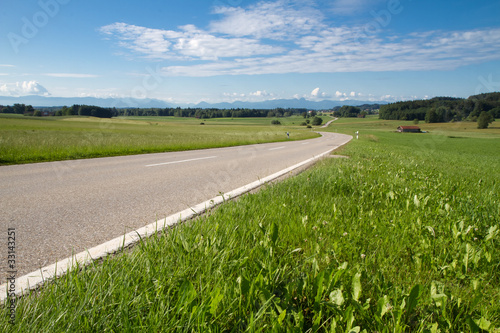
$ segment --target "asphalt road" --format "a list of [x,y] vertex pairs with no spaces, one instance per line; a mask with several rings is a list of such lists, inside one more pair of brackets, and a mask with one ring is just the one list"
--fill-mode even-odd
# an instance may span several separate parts
[[209,199],[262,178],[344,144],[351,138],[347,135],[323,133],[323,137],[317,139],[204,150],[54,162],[0,167],[0,237],[1,279],[6,274],[7,234],[9,228],[15,228],[15,236],[17,277],[23,275],[100,244]]

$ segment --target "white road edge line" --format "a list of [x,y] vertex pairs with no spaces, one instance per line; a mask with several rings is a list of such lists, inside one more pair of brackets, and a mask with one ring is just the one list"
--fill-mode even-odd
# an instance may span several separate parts
[[279,147],[268,149],[270,151],[282,149],[286,148],[284,147],[286,146],[283,146]]
[[[137,230],[133,231],[92,248],[30,273],[15,279],[15,295],[20,296],[32,290],[39,288],[46,282],[63,275],[69,270],[75,267],[82,267],[87,265],[98,259],[106,257],[111,254],[118,252],[137,243],[143,238],[148,237],[171,226],[173,226],[190,219],[228,200],[242,195],[284,175],[296,169],[320,158],[332,152],[336,147],[328,150],[323,153],[266,177],[204,202],[150,224]],[[11,283],[10,282],[0,285],[0,305],[12,298]],[[339,147],[349,142],[353,138],[350,135],[350,139],[339,145]],[[9,287],[9,294],[6,293]]]
[[210,159],[216,158],[218,156],[211,156],[209,157],[197,158],[185,160],[175,161],[162,163],[147,165],[145,166],[148,167],[160,166],[164,165],[181,163],[194,161]]

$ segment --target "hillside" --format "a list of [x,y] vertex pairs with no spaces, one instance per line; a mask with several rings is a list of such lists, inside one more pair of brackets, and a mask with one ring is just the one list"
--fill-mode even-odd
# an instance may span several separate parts
[[393,120],[412,120],[416,119],[428,122],[443,122],[467,120],[476,121],[481,112],[485,111],[491,114],[495,118],[500,118],[500,92],[489,93],[471,96],[467,99],[447,97],[438,97],[427,100],[417,100],[393,103],[381,106],[379,115],[380,119]]

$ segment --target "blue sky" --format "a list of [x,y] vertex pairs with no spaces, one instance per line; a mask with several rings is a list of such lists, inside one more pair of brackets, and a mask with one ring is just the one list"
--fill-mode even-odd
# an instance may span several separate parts
[[338,100],[391,101],[446,96],[467,97],[474,94],[500,90],[500,4],[498,0],[455,1],[415,0],[182,0],[170,1],[148,0],[139,1],[95,0],[0,0],[0,96],[42,95],[60,97],[117,97],[154,98],[177,103],[252,101],[286,98],[305,98],[311,100]]

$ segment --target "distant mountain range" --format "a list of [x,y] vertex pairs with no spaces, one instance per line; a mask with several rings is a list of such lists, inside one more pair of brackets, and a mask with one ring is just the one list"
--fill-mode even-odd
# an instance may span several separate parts
[[212,103],[203,102],[196,104],[175,104],[156,99],[97,98],[91,97],[74,97],[70,98],[60,97],[48,97],[44,96],[30,95],[31,96],[13,97],[0,96],[0,105],[11,105],[17,103],[31,105],[35,107],[44,107],[67,106],[78,104],[93,105],[103,107],[130,108],[159,108],[178,107],[230,109],[235,108],[264,109],[287,108],[303,108],[315,110],[330,109],[338,106],[349,105],[356,106],[366,104],[387,104],[387,102],[377,101],[367,101],[353,100],[337,101],[331,100],[315,101],[311,101],[304,98],[298,99],[284,99],[270,100],[259,102],[248,102],[238,101],[230,103]]
[[159,108],[174,107],[176,106],[167,102],[155,99],[145,99],[105,98],[83,97],[73,97],[69,98],[63,97],[50,97],[34,95],[28,95],[30,96],[14,97],[10,97],[0,96],[0,105],[11,105],[15,103],[30,105],[37,107],[46,107],[71,106],[75,104],[84,105],[91,105],[103,107],[130,108],[150,108],[157,107]]

